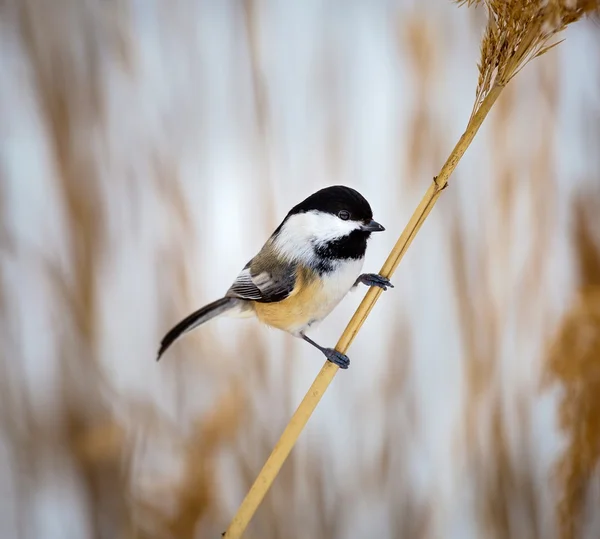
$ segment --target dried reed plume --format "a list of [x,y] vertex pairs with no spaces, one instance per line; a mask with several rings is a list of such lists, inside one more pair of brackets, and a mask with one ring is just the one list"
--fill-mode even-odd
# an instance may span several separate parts
[[533,59],[546,53],[561,42],[550,43],[551,39],[566,28],[570,24],[599,9],[600,3],[595,0],[458,0],[458,5],[486,5],[488,12],[488,20],[481,46],[481,58],[478,65],[479,73],[474,112],[479,109],[494,87],[504,86],[526,65]]

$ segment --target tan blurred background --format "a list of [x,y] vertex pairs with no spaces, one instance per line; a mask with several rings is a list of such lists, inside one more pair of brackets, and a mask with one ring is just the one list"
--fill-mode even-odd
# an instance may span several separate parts
[[[159,339],[175,321],[222,294],[292,205],[322,186],[343,183],[361,190],[388,231],[371,239],[365,270],[377,272],[421,196],[466,126],[475,94],[484,11],[457,7],[448,1],[331,1],[5,0],[0,3],[0,538],[5,539],[218,538],[322,363],[322,356],[303,343],[251,321],[219,319],[179,342],[159,364],[154,361]],[[600,438],[600,24],[587,21],[568,28],[566,43],[526,67],[499,100],[411,249],[350,350],[351,369],[339,373],[250,526],[248,539],[600,538],[598,461]],[[313,336],[320,342],[333,346],[364,293],[363,289],[347,298]]]

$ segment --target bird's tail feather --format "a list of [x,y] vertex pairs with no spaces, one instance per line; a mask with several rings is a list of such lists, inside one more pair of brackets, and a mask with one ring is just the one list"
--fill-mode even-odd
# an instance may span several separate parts
[[181,321],[176,325],[165,335],[160,344],[157,359],[157,362],[164,353],[178,338],[202,324],[231,310],[241,306],[242,300],[235,298],[224,297],[209,304],[194,312]]

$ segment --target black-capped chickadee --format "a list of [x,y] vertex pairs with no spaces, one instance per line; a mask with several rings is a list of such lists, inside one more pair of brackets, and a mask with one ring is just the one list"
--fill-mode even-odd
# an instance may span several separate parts
[[224,296],[194,312],[171,329],[162,340],[158,354],[157,361],[172,343],[182,335],[215,317],[226,314],[239,317],[256,316],[261,322],[301,338],[320,350],[329,360],[343,369],[349,368],[349,360],[347,356],[331,348],[322,347],[306,336],[305,332],[325,318],[352,288],[361,283],[382,288],[393,287],[389,280],[377,274],[361,274],[368,240],[372,232],[384,231],[384,227],[372,219],[372,210],[366,199],[354,189],[343,186],[333,186],[319,190],[291,209],[257,255],[248,262]]

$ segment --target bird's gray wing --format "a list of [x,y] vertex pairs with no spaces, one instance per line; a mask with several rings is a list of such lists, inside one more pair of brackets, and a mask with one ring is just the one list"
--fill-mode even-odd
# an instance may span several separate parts
[[270,257],[265,260],[261,253],[252,259],[240,273],[225,295],[227,297],[232,297],[264,303],[278,302],[288,297],[293,291],[296,280],[296,264],[278,261],[276,264],[264,262],[271,261]]

